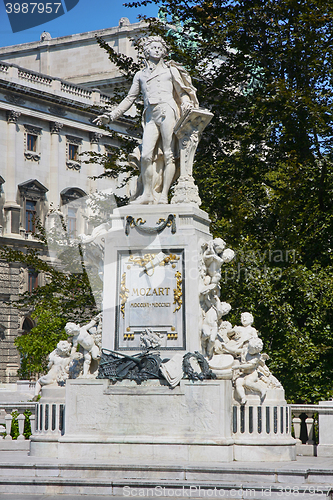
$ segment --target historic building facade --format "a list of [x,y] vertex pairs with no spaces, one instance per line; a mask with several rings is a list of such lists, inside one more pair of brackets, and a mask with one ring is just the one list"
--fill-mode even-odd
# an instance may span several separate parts
[[[115,190],[118,182],[108,179],[92,180],[104,170],[101,165],[84,162],[86,152],[94,151],[105,154],[110,146],[117,146],[109,133],[96,127],[92,121],[108,103],[108,98],[115,88],[123,86],[124,82],[116,67],[110,63],[106,53],[96,43],[95,34],[102,36],[113,48],[127,55],[135,55],[133,44],[130,39],[138,35],[142,27],[141,23],[130,24],[126,18],[121,18],[118,27],[99,31],[52,39],[48,33],[43,33],[40,41],[0,49],[0,245],[8,245],[19,249],[25,246],[38,247],[38,240],[34,238],[34,227],[36,216],[43,222],[51,206],[60,209],[66,217],[69,232],[79,234],[86,230],[86,221],[82,219],[72,202],[98,190]],[[31,318],[20,313],[11,305],[21,293],[43,283],[43,277],[19,265],[0,262],[0,382],[15,381],[20,364],[19,355],[13,343],[17,335],[32,328]],[[113,124],[113,129],[124,134],[128,134],[129,120],[125,118]]]

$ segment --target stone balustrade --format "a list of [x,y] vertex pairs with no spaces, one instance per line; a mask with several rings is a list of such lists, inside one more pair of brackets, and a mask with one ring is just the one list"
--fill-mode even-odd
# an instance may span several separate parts
[[[31,414],[30,417],[31,429],[35,428],[34,427],[36,404],[37,403],[29,402],[0,403],[0,450],[16,450],[20,449],[25,450],[29,450],[29,439],[26,439],[24,435],[24,426],[26,418],[24,414],[25,410],[30,410]],[[11,435],[13,422],[17,417],[19,436],[14,441]]]
[[65,404],[56,402],[58,403],[39,403],[37,406],[35,422],[35,425],[33,433],[36,435],[46,434],[55,435],[64,434],[65,426],[64,427],[65,408]]
[[[331,431],[333,424],[333,401],[325,401],[318,404],[294,404],[290,405],[276,404],[260,404],[251,397],[246,405],[234,404],[232,408],[232,432],[236,440],[240,439],[272,442],[292,436],[297,440],[296,449],[297,455],[312,456],[333,456],[333,435]],[[64,388],[58,388],[55,400],[48,398],[42,402],[0,402],[0,450],[6,450],[29,449],[29,440],[24,437],[25,410],[30,410],[31,431],[34,436],[48,435],[52,440],[65,433],[65,413]],[[12,439],[11,434],[13,420],[17,418],[19,435],[16,441]],[[50,392],[45,388],[45,392]]]
[[258,437],[265,439],[269,437],[276,437],[284,435],[290,436],[291,430],[291,423],[290,408],[286,405],[250,405],[233,405],[233,434],[241,436]]
[[100,96],[100,102],[103,107],[104,104],[104,106],[109,104],[110,102],[110,97],[106,95],[102,94]]
[[292,415],[293,433],[297,443],[297,455],[316,455],[315,429],[315,425],[318,421],[317,417],[318,405],[301,405],[293,404],[291,407]]
[[98,89],[91,90],[57,78],[52,77],[3,62],[0,62],[0,73],[2,79],[11,81],[15,80],[15,83],[21,83],[21,85],[29,85],[29,88],[33,89],[35,87],[40,90],[45,89],[45,91],[55,93],[68,99],[71,96],[75,96],[75,101],[81,101],[92,106],[106,106],[109,102],[109,96],[100,93]]
[[30,82],[34,82],[48,86],[52,86],[52,78],[45,76],[41,74],[26,70],[20,69],[19,67],[18,72],[18,77],[29,81]]
[[[318,405],[312,404],[294,404],[290,405],[292,413],[292,420],[294,437],[297,441],[297,455],[314,456],[333,456],[333,435],[332,431],[333,423],[333,401],[321,401]],[[315,432],[317,426],[319,429]]]
[[0,67],[0,71],[6,73],[8,73],[9,69],[9,65],[5,63],[1,62]]
[[92,95],[92,91],[86,89],[66,82],[61,82],[61,90],[66,93],[73,94],[77,96],[89,99]]

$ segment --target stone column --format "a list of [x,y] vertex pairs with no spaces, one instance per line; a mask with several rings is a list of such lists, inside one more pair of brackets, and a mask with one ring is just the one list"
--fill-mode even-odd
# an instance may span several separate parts
[[17,126],[18,119],[21,113],[12,109],[7,112],[7,152],[6,175],[6,200],[4,206],[6,221],[5,233],[19,233],[20,205],[17,204],[16,197],[17,193],[16,172],[16,148]]
[[[99,143],[100,140],[103,136],[103,134],[99,132],[91,132],[90,134],[91,152],[96,153],[101,153]],[[88,176],[91,177],[97,174],[96,170],[96,164],[91,163],[93,164],[88,164],[89,166],[89,172]],[[90,179],[88,179],[89,183],[89,187],[88,192],[95,189],[95,182]]]
[[60,146],[59,137],[60,132],[63,126],[63,124],[59,122],[50,122],[50,163],[49,186],[49,202],[53,203],[56,208],[60,204],[59,184],[59,163],[60,159],[59,154],[59,150]]

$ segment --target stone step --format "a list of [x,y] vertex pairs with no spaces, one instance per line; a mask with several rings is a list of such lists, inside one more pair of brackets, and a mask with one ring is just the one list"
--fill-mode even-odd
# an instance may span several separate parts
[[93,495],[95,499],[115,497],[124,498],[157,498],[161,499],[180,498],[190,498],[194,500],[212,498],[224,498],[229,499],[234,498],[260,500],[267,499],[274,500],[292,498],[301,498],[307,500],[321,500],[333,498],[333,488],[329,485],[315,484],[289,485],[281,483],[277,484],[242,483],[220,482],[208,484],[199,483],[193,484],[181,481],[177,482],[169,481],[165,482],[145,480],[122,481],[90,478],[61,478],[50,476],[46,477],[30,478],[17,476],[12,478],[0,478],[0,499],[3,493],[10,494],[16,499],[16,495],[38,495],[45,496],[54,495],[65,499],[69,495],[80,495],[84,496]]
[[292,498],[301,498],[307,500],[317,500],[333,499],[333,459],[322,459],[311,457],[301,457],[297,462],[281,463],[258,463],[254,464],[234,462],[215,465],[203,464],[199,466],[175,466],[171,464],[157,465],[139,465],[100,463],[89,464],[85,462],[65,463],[50,459],[38,459],[21,454],[8,453],[8,460],[2,453],[0,461],[0,499],[5,494],[20,495],[57,495],[66,498],[66,495],[92,495],[101,497],[160,498],[237,498],[259,500],[268,499],[272,500]]

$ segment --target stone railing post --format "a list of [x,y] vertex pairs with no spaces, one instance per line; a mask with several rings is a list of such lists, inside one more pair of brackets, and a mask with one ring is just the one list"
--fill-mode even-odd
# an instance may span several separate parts
[[24,414],[20,413],[17,418],[18,418],[19,435],[17,439],[20,440],[25,440],[25,438],[23,434],[24,430],[25,416]]
[[29,416],[31,428],[31,432],[32,434],[35,433],[36,429],[36,416],[37,415],[33,414]]
[[6,414],[5,417],[6,432],[6,436],[5,439],[8,440],[12,440],[12,436],[10,435],[12,423],[12,418],[13,418],[11,414]]
[[314,438],[314,423],[313,412],[311,412],[309,417],[308,415],[305,421],[307,432],[308,439],[307,440],[306,444],[309,445],[314,445],[315,443]]
[[294,432],[294,436],[297,442],[297,443],[301,444],[302,443],[300,438],[301,432],[301,425],[302,421],[300,417],[299,418],[300,413],[294,411],[294,416],[292,420],[293,424]]

